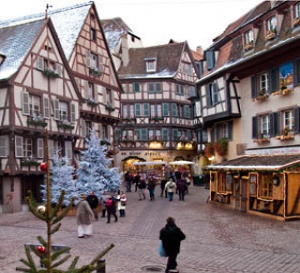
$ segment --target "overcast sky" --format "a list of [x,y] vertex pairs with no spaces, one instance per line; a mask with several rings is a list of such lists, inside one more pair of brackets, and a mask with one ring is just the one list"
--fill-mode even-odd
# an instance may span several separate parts
[[[166,44],[171,39],[180,42],[187,40],[190,48],[195,50],[197,46],[201,46],[205,49],[212,44],[212,40],[223,32],[227,26],[263,1],[259,0],[94,0],[101,20],[102,19],[109,19],[117,17],[121,17],[134,33],[142,39],[144,46],[148,46]],[[47,4],[52,5],[51,9],[55,9],[81,3],[88,2],[83,0],[9,0],[2,4],[0,10],[0,20],[4,20],[34,13],[44,12]]]

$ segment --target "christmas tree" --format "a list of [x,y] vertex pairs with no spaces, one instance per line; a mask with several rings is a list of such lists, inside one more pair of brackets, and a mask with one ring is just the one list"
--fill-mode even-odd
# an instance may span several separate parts
[[[62,190],[55,207],[51,205],[51,183],[50,168],[51,170],[50,161],[48,155],[48,136],[46,130],[46,138],[45,153],[47,157],[45,162],[40,165],[40,169],[46,172],[46,202],[45,206],[37,206],[37,205],[31,193],[27,199],[28,206],[31,213],[40,220],[46,223],[47,229],[47,237],[46,239],[41,236],[36,237],[40,245],[36,247],[32,244],[33,248],[25,247],[25,250],[27,259],[22,259],[20,260],[26,267],[17,267],[16,270],[19,271],[33,273],[87,273],[94,272],[105,266],[105,262],[101,259],[114,245],[112,244],[100,253],[94,258],[93,258],[89,264],[77,267],[79,256],[75,257],[69,266],[63,266],[67,269],[61,269],[59,268],[72,256],[69,254],[70,248],[66,247],[62,247],[53,252],[52,237],[56,232],[58,232],[61,226],[61,221],[67,214],[73,204],[73,198],[63,210],[61,210],[65,197],[65,191]],[[33,258],[38,257],[38,262]]]
[[[62,188],[65,192],[65,197],[63,201],[63,205],[68,205],[72,197],[76,196],[76,190],[75,188],[76,182],[73,178],[75,173],[75,167],[69,164],[69,159],[66,157],[61,157],[61,151],[59,150],[54,152],[53,156],[51,158],[50,171],[51,193],[51,200],[52,204],[57,204],[61,193]],[[43,195],[43,201],[46,202],[46,181],[41,187],[41,191]]]
[[101,197],[105,189],[106,190],[114,192],[120,188],[121,183],[121,179],[122,173],[118,173],[118,168],[114,167],[111,167],[111,163],[112,159],[107,157],[107,145],[101,145],[101,140],[96,137],[94,132],[92,129],[89,137],[86,141],[86,150],[81,152],[79,167],[76,173],[78,178],[76,184],[77,192],[78,194],[83,192],[87,193],[92,190],[96,196]]

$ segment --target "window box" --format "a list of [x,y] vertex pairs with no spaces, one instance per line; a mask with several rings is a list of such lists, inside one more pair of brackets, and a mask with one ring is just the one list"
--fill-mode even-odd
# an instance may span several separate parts
[[269,94],[268,94],[264,91],[260,91],[258,96],[253,100],[256,102],[261,102],[266,100],[269,96]]
[[109,104],[108,103],[105,107],[106,110],[111,112],[115,110],[115,107],[113,105]]
[[44,117],[38,116],[34,116],[36,117],[28,118],[27,120],[27,124],[30,125],[42,127],[46,127],[47,125],[47,121],[46,123]]
[[265,38],[267,39],[265,40],[271,40],[275,38],[276,36],[276,30],[268,30]]
[[164,118],[160,116],[153,116],[149,118],[151,119],[149,120],[160,121],[164,120]]
[[29,166],[27,167],[31,166],[35,166],[36,167],[40,165],[41,163],[35,160],[31,159],[24,159],[26,160],[21,160],[21,163],[20,161],[21,166]]
[[42,73],[44,73],[42,74],[50,78],[56,78],[60,77],[58,73],[54,70],[52,68],[46,67],[43,71]]
[[259,145],[262,144],[269,143],[270,142],[270,138],[266,137],[264,137],[263,135],[261,136],[257,139],[256,139],[252,142],[259,144]]
[[98,77],[101,75],[101,72],[98,68],[92,67],[89,68],[90,75]]
[[253,41],[249,43],[244,45],[244,50],[247,51],[253,48],[254,47],[253,42]]
[[286,127],[282,130],[282,134],[280,136],[276,136],[275,138],[282,141],[287,140],[289,140],[294,139],[294,135],[290,134],[290,131],[288,127]]
[[300,25],[300,17],[296,18],[295,17],[293,24],[294,27],[296,27]]
[[71,122],[64,120],[63,121],[59,121],[57,125],[58,127],[59,128],[67,130],[73,130],[74,128],[74,124],[71,123]]
[[88,100],[86,101],[89,106],[94,107],[98,105],[99,103],[94,100],[93,98],[88,98],[90,99],[86,99]]

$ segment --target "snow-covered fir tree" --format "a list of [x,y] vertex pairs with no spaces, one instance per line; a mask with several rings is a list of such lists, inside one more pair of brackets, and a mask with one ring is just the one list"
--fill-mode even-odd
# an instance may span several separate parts
[[[63,202],[63,205],[68,205],[73,197],[76,197],[76,182],[74,179],[75,171],[75,167],[71,165],[69,159],[61,156],[61,151],[55,151],[50,160],[49,159],[50,165],[50,181],[52,190],[51,193],[51,203],[57,204],[62,190],[65,190],[65,194]],[[41,191],[43,195],[43,200],[46,201],[46,182],[40,187],[42,187]]]
[[112,191],[112,192],[116,191],[120,188],[122,175],[116,167],[111,167],[111,163],[112,159],[107,157],[107,145],[101,145],[101,139],[97,138],[93,130],[91,130],[90,135],[88,139],[86,139],[86,150],[82,151],[80,156],[80,160],[79,167],[77,170],[77,183],[76,181],[77,194],[83,193],[87,193],[90,191],[94,191],[95,195],[100,198],[105,190]]

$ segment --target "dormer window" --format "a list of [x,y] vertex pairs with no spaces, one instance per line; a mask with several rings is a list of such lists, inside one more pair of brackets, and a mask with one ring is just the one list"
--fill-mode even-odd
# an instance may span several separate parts
[[275,36],[276,38],[277,32],[277,20],[275,16],[272,17],[266,21],[266,40],[270,40],[274,38]]
[[156,70],[156,59],[154,58],[150,59],[145,59],[146,65],[146,72],[155,72]]
[[300,25],[300,3],[298,3],[294,5],[294,27],[296,27]]
[[251,29],[246,32],[245,31],[244,38],[244,48],[246,51],[252,48],[253,48],[254,44],[254,34],[252,29]]

